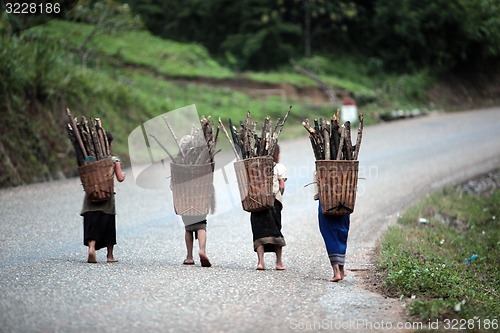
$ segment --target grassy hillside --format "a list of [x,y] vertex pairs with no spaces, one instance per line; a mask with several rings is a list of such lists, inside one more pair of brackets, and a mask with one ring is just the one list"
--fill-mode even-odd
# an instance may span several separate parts
[[[195,44],[184,44],[158,38],[145,31],[132,31],[113,36],[102,34],[91,40],[85,62],[78,48],[94,27],[90,25],[55,20],[26,31],[18,36],[4,35],[0,36],[0,116],[7,127],[0,135],[1,170],[6,170],[0,176],[0,186],[9,186],[75,175],[74,153],[65,132],[65,108],[69,106],[74,116],[100,117],[105,127],[113,132],[116,139],[114,149],[128,165],[127,137],[133,129],[155,116],[186,105],[195,104],[200,114],[236,121],[243,119],[248,109],[255,120],[270,116],[274,119],[283,116],[289,105],[293,105],[293,113],[285,128],[282,138],[306,134],[299,126],[304,118],[327,117],[334,113],[336,107],[324,102],[312,102],[305,91],[317,85],[312,80],[296,72],[287,64],[271,73],[237,73],[221,66],[211,58],[205,48]],[[315,73],[337,91],[349,91],[355,98],[368,123],[377,121],[377,113],[397,108],[426,107],[425,91],[431,82],[430,75],[424,73],[408,76],[393,77],[380,72],[376,63],[350,57],[331,59],[317,56],[309,59],[297,59],[298,63]],[[246,86],[253,88],[277,89],[288,93],[255,96]]]

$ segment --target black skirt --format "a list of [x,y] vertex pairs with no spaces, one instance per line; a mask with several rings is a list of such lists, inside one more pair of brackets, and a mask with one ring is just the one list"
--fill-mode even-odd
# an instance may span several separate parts
[[116,244],[116,230],[115,215],[106,214],[100,211],[90,211],[83,214],[84,220],[84,245],[88,246],[89,241],[96,240],[95,249],[98,250],[107,246]]
[[253,236],[254,250],[255,252],[258,246],[263,245],[264,247],[264,252],[275,252],[276,246],[280,246],[281,247],[287,245],[281,232],[281,216],[282,204],[277,200],[275,200],[274,207],[258,212],[252,212],[250,217]]

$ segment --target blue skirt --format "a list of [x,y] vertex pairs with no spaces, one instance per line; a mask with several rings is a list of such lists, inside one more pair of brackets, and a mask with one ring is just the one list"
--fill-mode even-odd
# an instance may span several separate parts
[[318,204],[318,212],[319,228],[324,241],[331,264],[335,264],[344,265],[346,252],[348,235],[350,224],[350,214],[337,216],[331,215],[323,215],[321,208],[321,203]]

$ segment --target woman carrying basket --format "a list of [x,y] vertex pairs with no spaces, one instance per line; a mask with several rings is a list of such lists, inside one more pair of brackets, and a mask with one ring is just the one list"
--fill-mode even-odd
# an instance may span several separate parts
[[[84,219],[83,223],[84,227],[84,245],[88,246],[88,263],[96,263],[96,250],[107,247],[107,262],[112,263],[117,262],[113,254],[113,249],[116,242],[116,233],[115,216],[116,214],[114,194],[111,199],[105,201],[95,202],[91,201],[86,193],[84,200],[83,207],[80,214]],[[112,156],[114,168],[114,173],[118,181],[121,182],[125,179],[125,174],[122,170],[120,161],[117,157]],[[113,137],[108,130],[106,133],[110,149]]]
[[333,277],[327,281],[334,282],[338,282],[344,279],[347,274],[344,269],[346,249],[347,249],[347,242],[350,224],[350,214],[340,215],[327,215],[323,214],[320,200],[319,199],[319,195],[317,191],[313,199],[318,200],[318,213],[319,229],[324,241],[327,252],[333,271]]
[[257,254],[258,258],[257,270],[265,270],[264,257],[264,252],[276,252],[276,270],[285,270],[286,268],[282,261],[282,247],[286,245],[285,240],[281,232],[281,211],[283,207],[282,202],[282,196],[285,190],[286,172],[285,166],[279,162],[280,158],[280,150],[279,145],[276,145],[273,155],[275,165],[273,173],[273,190],[275,198],[274,203],[274,207],[258,212],[252,212],[250,217],[253,236],[254,250]]

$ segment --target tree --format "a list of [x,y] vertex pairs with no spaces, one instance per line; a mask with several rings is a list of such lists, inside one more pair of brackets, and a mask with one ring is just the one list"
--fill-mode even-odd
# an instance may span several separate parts
[[393,1],[379,0],[374,5],[373,29],[376,33],[370,44],[370,49],[375,50],[374,54],[382,59],[388,68],[396,70],[412,70],[424,67],[429,67],[442,71],[448,71],[455,67],[473,63],[479,66],[481,61],[488,59],[499,59],[500,51],[500,6],[496,1],[480,0],[471,2],[466,0],[403,0],[399,2],[398,10],[394,10]]

